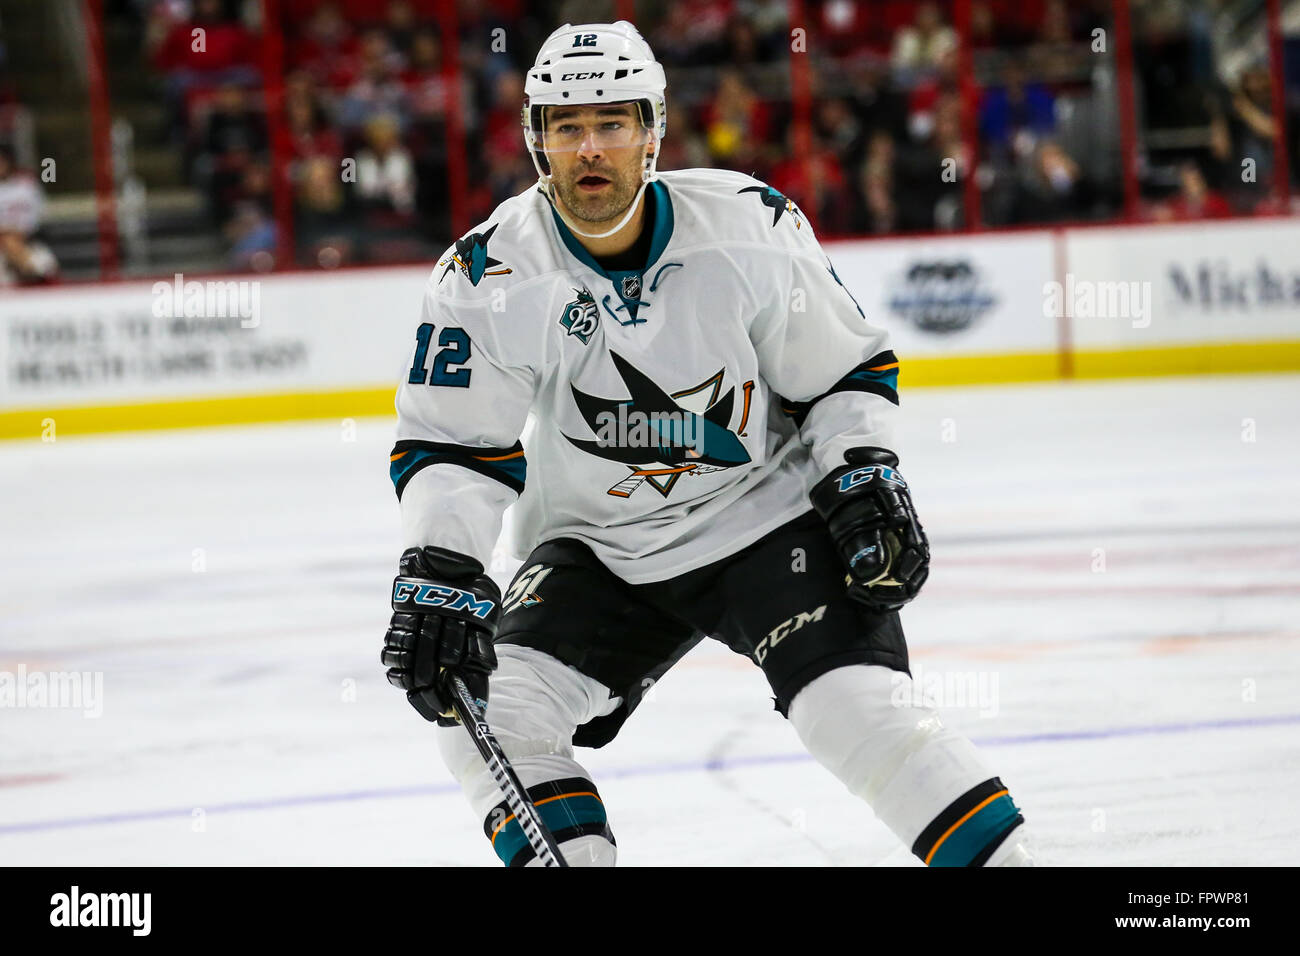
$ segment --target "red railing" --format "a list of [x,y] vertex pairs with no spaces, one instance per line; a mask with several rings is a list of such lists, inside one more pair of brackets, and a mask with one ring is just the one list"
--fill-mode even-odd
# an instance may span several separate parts
[[1271,87],[1271,109],[1274,125],[1274,146],[1275,192],[1281,208],[1285,209],[1289,203],[1290,193],[1289,157],[1287,135],[1287,119],[1285,107],[1285,85],[1281,15],[1281,0],[1268,0],[1267,13]]
[[281,268],[293,266],[295,259],[293,185],[289,176],[291,148],[284,108],[284,42],[280,0],[262,0],[263,24],[262,60],[264,104],[271,150],[274,215],[276,226],[276,246],[275,265]]
[[1138,219],[1140,206],[1135,96],[1131,25],[1129,0],[1113,0],[1115,37],[1116,79],[1120,124],[1121,158],[1123,190],[1123,218],[1129,222]]
[[117,275],[120,261],[111,142],[111,120],[102,24],[103,20],[102,0],[84,0],[82,11],[85,29],[89,103],[91,120],[91,138],[95,185],[95,200],[101,277],[113,278]]

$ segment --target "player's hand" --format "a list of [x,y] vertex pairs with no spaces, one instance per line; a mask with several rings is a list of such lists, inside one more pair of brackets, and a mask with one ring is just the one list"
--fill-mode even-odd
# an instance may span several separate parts
[[489,674],[497,665],[493,642],[500,613],[501,591],[476,559],[447,549],[427,546],[422,549],[409,549],[403,553],[392,591],[392,616],[380,661],[388,667],[388,681],[406,692],[411,705],[425,718],[445,726],[457,723],[448,678],[453,673],[461,677],[482,708],[487,708]]
[[918,520],[905,482],[897,470],[898,456],[884,448],[862,447],[845,451],[846,466],[833,471],[814,486],[810,494],[813,506],[825,521],[848,571],[847,579],[850,597],[878,611],[897,610],[916,596],[927,577],[930,553],[927,539]]

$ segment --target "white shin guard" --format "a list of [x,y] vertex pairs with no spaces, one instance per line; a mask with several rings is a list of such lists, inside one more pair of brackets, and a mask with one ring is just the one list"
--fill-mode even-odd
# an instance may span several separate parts
[[[618,702],[605,686],[539,650],[504,644],[496,647],[500,667],[490,676],[487,720],[526,789],[533,793],[540,812],[560,842],[566,861],[572,866],[613,865],[617,854],[608,830],[603,807],[588,773],[574,758],[572,736],[578,725],[612,711]],[[534,860],[517,822],[501,806],[505,801],[470,737],[462,727],[438,727],[437,739],[444,762],[463,788],[477,817],[491,823],[493,848],[507,865],[527,865]]]
[[919,858],[932,865],[995,865],[1031,861],[1019,838],[1024,828],[1005,838],[1021,819],[1011,799],[969,740],[945,727],[933,709],[913,706],[911,677],[878,665],[849,665],[832,670],[812,681],[793,698],[788,717],[809,752],[856,795],[866,801],[880,818]]

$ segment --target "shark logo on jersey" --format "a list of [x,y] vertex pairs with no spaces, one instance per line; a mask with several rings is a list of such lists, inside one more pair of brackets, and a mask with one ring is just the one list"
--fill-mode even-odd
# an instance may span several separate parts
[[487,252],[487,244],[498,227],[494,225],[484,233],[474,233],[456,241],[454,245],[455,252],[438,262],[438,266],[446,266],[439,283],[451,272],[458,267],[475,287],[484,276],[511,274],[512,268],[491,269],[501,264],[501,260],[490,257]]
[[725,370],[720,370],[698,385],[670,394],[612,350],[610,356],[631,397],[623,399],[608,399],[592,396],[570,385],[577,408],[590,429],[600,437],[596,441],[565,436],[576,448],[600,458],[627,466],[631,473],[606,491],[608,495],[627,498],[645,482],[666,498],[683,474],[701,475],[749,463],[752,459],[736,432],[743,432],[748,416],[753,383],[745,383],[742,420],[735,432],[728,427],[733,411],[735,387],[720,395]]
[[773,209],[773,219],[772,224],[774,228],[784,212],[789,212],[795,225],[796,229],[801,228],[802,222],[801,215],[796,205],[779,191],[770,186],[752,186],[739,189],[738,194],[750,192],[758,193],[763,204]]
[[564,306],[558,323],[567,330],[568,334],[575,336],[586,346],[599,327],[599,312],[593,294],[585,288],[573,290],[578,297]]

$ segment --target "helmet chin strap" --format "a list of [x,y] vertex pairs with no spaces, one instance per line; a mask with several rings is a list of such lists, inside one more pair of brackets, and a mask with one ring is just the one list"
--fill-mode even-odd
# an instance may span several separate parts
[[[657,178],[657,165],[659,150],[657,143],[654,152],[647,156],[642,171],[642,183],[634,199],[629,205],[627,211],[619,222],[608,231],[596,234],[585,232],[578,228],[562,208],[562,203],[558,202],[553,178],[548,174],[543,181],[545,194],[552,206],[565,224],[573,233],[584,238],[600,239],[613,235],[622,229],[630,220],[635,213],[649,183]],[[534,164],[541,171],[535,153]]]
[[553,181],[547,193],[553,207],[569,229],[578,236],[595,239],[605,238],[618,232],[627,224],[635,213],[649,183],[650,179],[643,176],[643,182],[634,199],[629,205],[627,211],[619,222],[608,231],[596,234],[585,232],[577,227],[563,209],[555,194],[555,187]]

